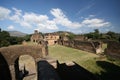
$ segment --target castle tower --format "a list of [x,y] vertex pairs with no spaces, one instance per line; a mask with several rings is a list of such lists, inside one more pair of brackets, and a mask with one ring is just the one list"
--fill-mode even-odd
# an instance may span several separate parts
[[38,30],[34,30],[34,33],[31,37],[31,42],[37,42],[41,39],[43,39],[42,35],[40,34],[39,34]]
[[38,34],[38,30],[34,30],[34,34]]

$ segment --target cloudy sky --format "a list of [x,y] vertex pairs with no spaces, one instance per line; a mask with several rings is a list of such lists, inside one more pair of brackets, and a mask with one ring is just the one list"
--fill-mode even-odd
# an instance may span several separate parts
[[26,33],[33,33],[33,31],[37,29],[38,30],[41,32],[45,32],[64,31],[70,31],[76,33],[86,33],[94,31],[94,29],[98,29],[102,32],[112,31],[116,32],[120,32],[120,0],[0,0],[0,28],[2,28],[2,30],[6,30],[8,31],[15,30],[20,31]]

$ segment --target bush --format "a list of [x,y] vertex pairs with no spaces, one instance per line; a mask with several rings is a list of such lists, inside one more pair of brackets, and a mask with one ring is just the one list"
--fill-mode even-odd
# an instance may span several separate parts
[[0,42],[0,47],[7,46],[11,45],[10,44],[10,42],[6,40],[4,40]]

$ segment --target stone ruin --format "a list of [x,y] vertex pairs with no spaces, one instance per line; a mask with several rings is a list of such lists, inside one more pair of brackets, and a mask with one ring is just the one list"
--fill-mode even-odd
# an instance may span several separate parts
[[44,35],[44,39],[48,44],[49,45],[54,45],[58,43],[59,35],[55,33],[49,33]]
[[20,79],[23,80],[37,80],[37,69],[35,61],[33,57],[29,55],[21,55],[19,58],[18,65],[19,63],[18,71],[19,69],[18,73],[17,78],[18,76],[18,80]]
[[33,35],[32,35],[30,39],[32,43],[33,42],[37,42],[36,43],[41,39],[42,41],[43,37],[43,36],[39,34],[40,33],[36,30],[35,30]]
[[94,53],[99,54],[103,52],[102,47],[102,42],[98,41],[90,41],[76,40],[71,40],[62,38],[58,40],[58,42],[60,45],[64,45],[65,46],[74,48],[86,51]]
[[[21,55],[28,55],[32,56],[35,60],[35,62],[39,61],[40,59],[46,57],[48,54],[48,48],[46,43],[45,45],[45,41],[40,41],[42,40],[38,41],[37,42],[41,43],[37,45],[18,45],[6,47],[0,48],[0,80],[15,80],[17,79],[16,75],[20,75],[18,74],[19,70],[20,69],[22,69],[23,73],[24,73],[26,69],[27,69],[29,68],[25,65],[21,68],[17,68],[20,64],[18,64],[18,62],[20,58]],[[32,76],[31,74],[33,74],[28,70],[30,74]],[[29,77],[27,77],[22,80],[27,80],[25,79]],[[36,79],[31,79],[34,80],[38,80]],[[26,75],[28,74],[29,76],[28,72]],[[5,77],[8,76],[10,77]]]
[[40,34],[39,33],[37,30],[35,30],[33,35],[31,37],[31,42],[40,43],[40,39],[42,42],[43,40],[47,42],[48,45],[53,45],[58,43],[59,35],[58,35],[55,33],[48,33],[44,35],[44,39],[43,36]]
[[107,48],[105,50],[105,54],[110,57],[114,59],[119,59],[120,61],[120,42],[112,41],[108,41],[107,44]]
[[46,40],[42,38],[44,37],[36,30],[35,30],[33,35],[31,37],[31,42],[35,42],[36,43],[41,47],[42,51],[42,56],[45,57],[48,55],[48,44]]
[[39,44],[42,49],[42,54],[43,58],[47,56],[48,54],[48,47],[47,42],[42,39],[43,40],[39,39],[37,43],[38,43],[38,46]]

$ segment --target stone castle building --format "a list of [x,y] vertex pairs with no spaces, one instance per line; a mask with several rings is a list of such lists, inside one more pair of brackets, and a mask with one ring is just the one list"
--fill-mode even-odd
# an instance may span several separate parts
[[49,33],[44,35],[44,39],[48,44],[49,45],[53,45],[58,43],[59,35],[54,33]]
[[31,37],[31,42],[38,42],[38,41],[43,39],[43,36],[40,34],[39,33],[37,30],[35,30],[33,35]]
[[49,45],[53,45],[58,43],[59,35],[58,35],[54,33],[48,33],[44,35],[44,37],[40,34],[39,33],[37,30],[35,30],[33,35],[31,37],[31,42],[42,43],[40,42],[44,41]]

